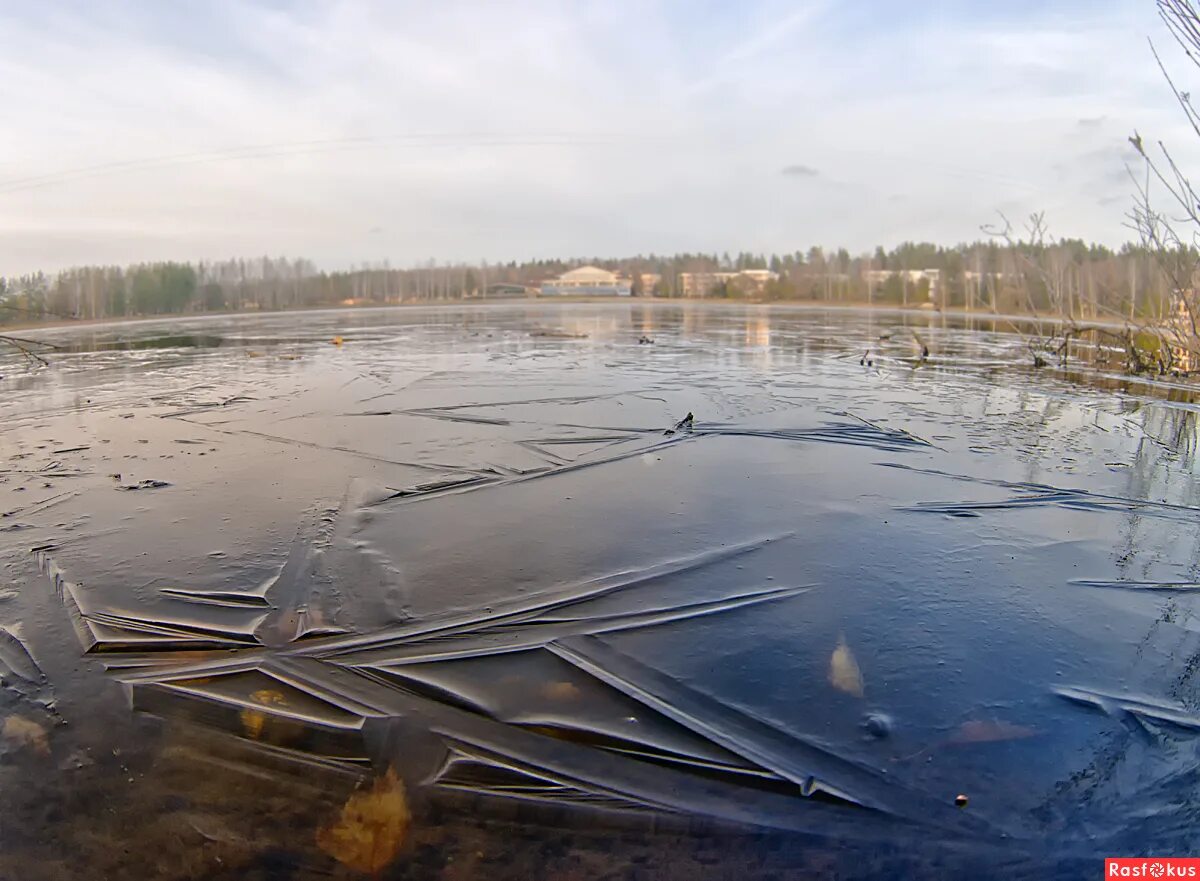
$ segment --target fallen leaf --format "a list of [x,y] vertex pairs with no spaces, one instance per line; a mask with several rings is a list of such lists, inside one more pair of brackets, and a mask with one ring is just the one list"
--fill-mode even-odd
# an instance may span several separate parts
[[404,841],[411,818],[403,783],[390,767],[384,776],[376,780],[371,790],[354,794],[346,802],[337,821],[331,825],[317,830],[316,842],[320,849],[344,865],[367,874],[378,872],[394,859]]
[[841,691],[860,698],[864,696],[864,685],[859,666],[843,635],[839,635],[839,642],[830,659],[829,680],[831,685]]
[[243,709],[240,714],[240,718],[245,734],[252,739],[261,739],[262,734],[266,724],[266,715],[259,711],[247,709]]
[[50,751],[47,733],[45,728],[37,722],[21,716],[14,715],[5,719],[2,731],[3,738],[19,747],[28,746],[41,756],[50,756]]
[[1037,734],[1035,729],[1003,721],[972,720],[963,723],[945,741],[950,744],[962,744],[995,742],[1029,738]]
[[581,696],[581,692],[579,688],[571,682],[563,681],[559,681],[544,684],[540,690],[542,697],[548,700],[557,701],[572,701],[577,699]]
[[[241,710],[240,718],[246,735],[254,739],[261,739],[267,720],[267,715],[260,711],[249,708]],[[255,702],[264,706],[281,705],[286,706],[287,702],[283,694],[271,689],[263,689],[253,692],[250,696]]]
[[907,762],[944,748],[976,744],[1010,741],[1037,736],[1039,732],[1035,729],[1009,722],[992,720],[970,720],[960,724],[950,735],[908,756],[898,758],[895,760]]
[[261,689],[251,693],[251,699],[260,704],[265,705],[278,705],[287,706],[287,701],[284,695],[279,691],[272,689]]

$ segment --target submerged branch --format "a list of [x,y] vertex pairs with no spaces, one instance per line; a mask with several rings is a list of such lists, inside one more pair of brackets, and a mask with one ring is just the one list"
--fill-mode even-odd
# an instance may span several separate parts
[[36,347],[56,350],[61,348],[55,345],[25,338],[7,335],[0,335],[0,344],[16,349],[25,359],[29,363],[41,366],[49,366],[49,361],[36,351]]

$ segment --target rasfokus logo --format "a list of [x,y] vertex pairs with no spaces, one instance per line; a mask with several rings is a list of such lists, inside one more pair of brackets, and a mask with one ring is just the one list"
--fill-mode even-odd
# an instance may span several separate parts
[[1174,858],[1138,857],[1136,858],[1106,858],[1105,863],[1105,878],[1171,879],[1176,878],[1200,878],[1200,858]]

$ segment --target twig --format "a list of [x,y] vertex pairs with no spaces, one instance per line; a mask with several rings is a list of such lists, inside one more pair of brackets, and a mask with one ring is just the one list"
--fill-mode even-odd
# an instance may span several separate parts
[[12,337],[5,335],[0,335],[0,343],[5,343],[16,349],[23,355],[27,362],[35,362],[43,366],[49,366],[49,361],[36,352],[31,349],[28,344],[41,345],[40,343],[16,337]]

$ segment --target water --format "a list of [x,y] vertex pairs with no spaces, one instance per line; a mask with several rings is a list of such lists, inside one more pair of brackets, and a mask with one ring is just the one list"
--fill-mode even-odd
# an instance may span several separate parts
[[1186,385],[1122,378],[1096,343],[1076,342],[1069,369],[1035,369],[1014,326],[944,316],[623,302],[335,312],[147,322],[38,331],[58,348],[40,371],[8,356],[0,379],[0,878],[209,878],[730,877],[1071,876],[1100,869],[1102,855],[1195,852],[1200,734],[1200,500],[1194,475],[1196,406]]

